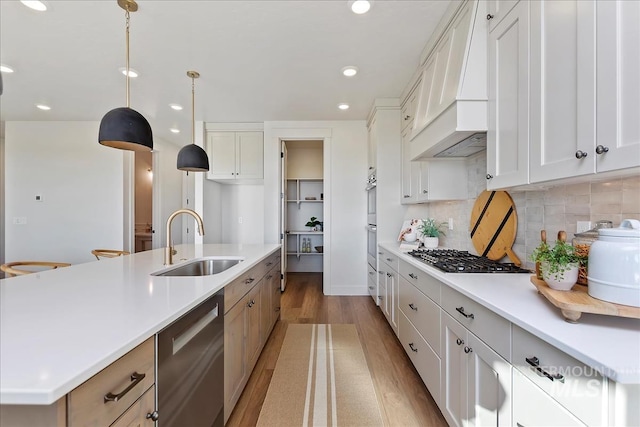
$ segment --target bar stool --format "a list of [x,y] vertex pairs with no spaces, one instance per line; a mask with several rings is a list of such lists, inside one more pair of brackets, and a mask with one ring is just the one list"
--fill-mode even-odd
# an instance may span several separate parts
[[114,258],[119,256],[128,255],[130,254],[130,252],[121,250],[101,249],[95,249],[90,252],[100,261],[100,257],[107,258]]
[[[0,270],[6,273],[8,277],[12,277],[20,275],[25,275],[49,269],[55,269],[63,267],[68,267],[72,264],[67,263],[57,262],[35,261],[18,261],[16,262],[7,263],[0,266]],[[27,269],[15,268],[16,267],[27,267]]]

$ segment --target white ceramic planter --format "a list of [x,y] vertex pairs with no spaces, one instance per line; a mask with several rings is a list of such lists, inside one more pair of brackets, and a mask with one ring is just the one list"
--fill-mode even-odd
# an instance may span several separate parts
[[439,243],[439,238],[437,237],[423,237],[423,243],[425,248],[437,248]]
[[579,271],[579,267],[577,263],[572,265],[569,269],[561,273],[549,273],[549,266],[547,262],[543,262],[540,264],[540,268],[544,282],[551,288],[557,290],[566,291],[570,290],[577,282]]

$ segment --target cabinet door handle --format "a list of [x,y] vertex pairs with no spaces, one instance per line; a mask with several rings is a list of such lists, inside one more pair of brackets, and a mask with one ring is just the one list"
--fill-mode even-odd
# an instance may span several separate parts
[[150,419],[153,421],[158,421],[159,417],[159,415],[158,411],[154,411],[150,413],[147,413],[146,415],[146,419]]
[[409,198],[412,196],[408,195],[403,195],[404,198]]
[[139,383],[145,378],[146,374],[142,373],[142,374],[135,372],[131,375],[131,382],[124,390],[119,393],[114,394],[110,392],[104,396],[104,403],[111,402],[116,402],[120,400]]
[[249,284],[253,282],[256,279],[254,278],[249,278],[245,280],[245,284]]
[[464,340],[463,340],[459,338],[456,340],[456,344],[459,345],[460,345],[464,344]]
[[405,115],[404,118],[405,122],[407,119],[408,121],[411,116],[409,115]]
[[412,273],[409,273],[409,277],[413,279],[417,279],[418,277]]
[[374,274],[371,270],[369,273],[369,275],[373,275]]
[[600,155],[601,154],[607,153],[609,150],[609,148],[605,146],[601,145],[598,145],[596,148],[596,153]]
[[428,194],[428,190],[423,190],[422,193],[424,194]]
[[394,260],[391,258],[387,258],[385,259],[389,262],[392,262]]
[[494,15],[491,14],[487,14],[486,17],[487,20],[490,20],[494,18]]
[[272,275],[268,275],[266,278],[266,280],[268,280],[272,278],[273,276]]
[[588,153],[581,150],[577,150],[579,151],[576,151],[575,156],[578,159],[582,159],[587,157],[588,155]]
[[474,319],[474,315],[472,313],[466,314],[463,306],[459,307],[457,307],[456,310],[457,311],[465,317],[465,318]]
[[387,277],[391,278],[393,276],[389,273],[386,273]]
[[369,286],[368,289],[372,290],[375,288],[373,286]]
[[418,352],[417,348],[414,347],[414,343],[410,343],[408,344],[412,351],[414,352]]
[[540,367],[539,359],[534,356],[530,358],[525,358],[525,361],[534,368],[537,374],[542,377],[545,377],[552,381],[556,380],[564,383],[565,380],[563,375],[559,374],[551,374],[547,372]]
[[413,303],[409,303],[411,304],[408,304],[411,309],[415,311],[418,311],[418,309]]
[[272,265],[273,263],[274,262],[269,262],[265,265],[268,267]]
[[471,347],[465,346],[464,348],[464,352],[467,354],[471,353],[473,351]]

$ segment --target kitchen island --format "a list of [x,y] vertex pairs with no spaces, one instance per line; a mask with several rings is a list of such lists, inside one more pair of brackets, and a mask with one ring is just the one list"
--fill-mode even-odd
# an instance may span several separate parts
[[51,405],[90,378],[101,371],[268,257],[279,250],[280,246],[275,244],[240,245],[222,244],[200,245],[178,245],[175,265],[197,258],[213,256],[241,258],[241,262],[225,271],[214,275],[195,277],[163,277],[150,274],[167,268],[163,264],[163,248],[121,257],[79,264],[66,268],[0,280],[0,405]]

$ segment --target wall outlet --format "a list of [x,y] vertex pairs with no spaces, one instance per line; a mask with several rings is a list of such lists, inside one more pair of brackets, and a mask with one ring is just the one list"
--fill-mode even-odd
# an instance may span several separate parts
[[13,224],[16,225],[26,225],[27,223],[27,217],[13,217]]
[[453,230],[454,229],[453,226],[453,218],[450,217],[448,220],[448,228],[449,230]]
[[577,221],[576,232],[577,233],[582,233],[592,229],[592,226],[590,221]]
[[39,194],[38,194],[36,195],[35,196],[35,201],[42,202],[43,200],[43,196]]

